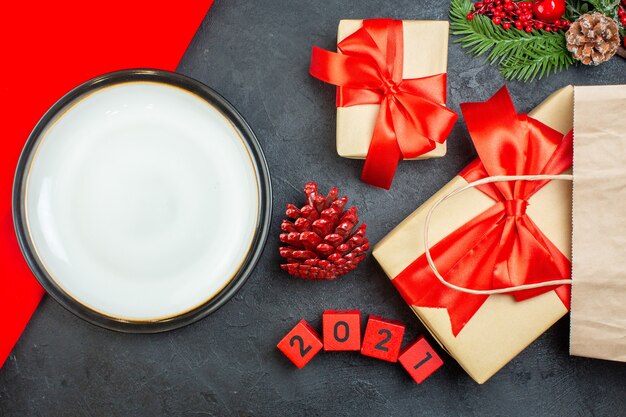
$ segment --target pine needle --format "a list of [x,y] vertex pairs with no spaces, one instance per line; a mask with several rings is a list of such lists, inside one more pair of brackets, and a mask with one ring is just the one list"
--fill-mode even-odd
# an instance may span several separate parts
[[[563,33],[536,31],[529,33],[519,30],[505,30],[501,27],[493,24],[487,16],[476,14],[473,20],[468,20],[466,16],[472,11],[472,4],[470,0],[452,0],[450,9],[451,33],[460,37],[456,42],[476,56],[485,55],[490,63],[499,65],[501,72],[505,79],[509,80],[513,79],[527,82],[567,68],[573,64],[575,60],[566,48],[565,38]],[[615,1],[613,0],[594,0],[598,1]]]
[[592,6],[592,8],[608,16],[618,21],[617,16],[618,7],[620,3],[620,0],[584,0]]

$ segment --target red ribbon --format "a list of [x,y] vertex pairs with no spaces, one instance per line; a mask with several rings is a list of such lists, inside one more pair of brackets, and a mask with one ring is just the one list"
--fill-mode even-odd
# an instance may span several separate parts
[[[494,205],[459,228],[432,247],[431,255],[439,271],[448,282],[471,289],[487,290],[553,280],[570,278],[571,263],[539,229],[526,213],[529,198],[548,182],[515,181],[486,184],[477,188],[495,201]],[[505,86],[485,103],[465,103],[460,105],[479,157],[460,173],[469,183],[489,176],[509,175],[560,174],[572,165],[572,132],[564,136],[559,132],[524,114],[517,114]],[[453,335],[457,335],[487,299],[489,295],[475,295],[457,291],[444,286],[433,274],[423,254],[392,281],[408,304],[417,306],[446,308],[450,317]],[[516,292],[512,294],[518,302],[554,289],[569,309],[569,286],[563,285]]]
[[406,158],[414,158],[434,149],[436,143],[443,143],[449,134],[457,118],[457,114],[443,105],[446,100],[446,75],[442,74],[416,79],[402,79],[403,67],[403,21],[387,19],[363,20],[363,26],[338,44],[340,54],[313,47],[310,74],[325,82],[338,86],[337,97],[337,108],[365,104],[381,104],[362,174],[362,180],[371,185],[389,189],[399,160]]

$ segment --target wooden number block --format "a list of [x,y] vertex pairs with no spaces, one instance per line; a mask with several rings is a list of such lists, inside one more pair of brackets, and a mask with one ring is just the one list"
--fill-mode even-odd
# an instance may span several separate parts
[[356,351],[360,350],[361,344],[361,328],[360,311],[356,310],[346,311],[335,311],[327,310],[322,314],[324,349],[326,351]]
[[298,368],[302,368],[321,350],[323,346],[319,336],[315,330],[303,319],[277,344],[278,349],[294,363]]
[[405,326],[401,323],[396,321],[386,320],[382,318],[374,316],[369,316],[365,332],[361,349],[361,354],[390,362],[396,362],[398,358],[405,330]]
[[411,345],[402,352],[399,357],[399,361],[412,377],[418,384],[422,382],[443,365],[443,361],[441,359],[422,335],[418,340]]

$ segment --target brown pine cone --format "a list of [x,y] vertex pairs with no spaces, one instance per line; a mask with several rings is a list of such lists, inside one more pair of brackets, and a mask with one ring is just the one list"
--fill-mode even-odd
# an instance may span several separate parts
[[572,53],[574,57],[586,65],[598,65],[610,59],[616,52],[620,44],[620,39],[617,23],[612,19],[599,12],[596,12],[582,15],[576,22],[572,23],[566,34],[567,49]]
[[287,205],[286,215],[293,220],[283,220],[281,227],[283,232],[280,236],[281,243],[280,254],[288,262],[280,266],[290,274],[304,279],[319,280],[332,280],[353,270],[364,259],[369,248],[369,242],[365,236],[366,224],[356,227],[359,221],[356,206],[344,211],[348,197],[338,197],[339,192],[337,188],[332,188],[326,197],[319,193],[317,184],[310,182],[303,187],[307,198],[307,204],[300,208],[292,204]]

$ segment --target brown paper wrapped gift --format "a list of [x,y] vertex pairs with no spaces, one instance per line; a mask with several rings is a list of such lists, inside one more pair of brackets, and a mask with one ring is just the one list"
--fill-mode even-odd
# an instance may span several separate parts
[[[523,301],[517,301],[509,295],[491,295],[456,336],[452,332],[450,318],[446,309],[410,306],[440,344],[467,372],[478,383],[482,384],[569,311],[554,290]],[[469,183],[463,177],[457,176],[403,221],[380,242],[374,248],[373,254],[387,275],[393,280],[414,261],[424,254],[423,234],[426,215],[432,205],[443,196]],[[567,258],[571,260],[571,183],[564,181],[550,181],[528,200],[527,214],[543,233]],[[492,206],[494,201],[476,188],[472,188],[441,204],[431,219],[429,238],[431,247],[466,223]],[[553,94],[531,112],[529,116],[565,135],[572,129],[573,87],[566,87]]]
[[[420,78],[447,72],[447,56],[449,23],[445,21],[413,21],[405,20],[403,23],[404,51],[414,51],[414,53],[405,53],[403,59],[403,79]],[[337,108],[337,125],[336,140],[337,152],[341,157],[356,159],[366,159],[380,105],[376,104],[363,104],[354,106]],[[338,43],[359,29],[362,25],[362,20],[341,20],[338,29]],[[445,156],[446,151],[446,144],[437,144],[435,149],[414,159],[425,159]]]

